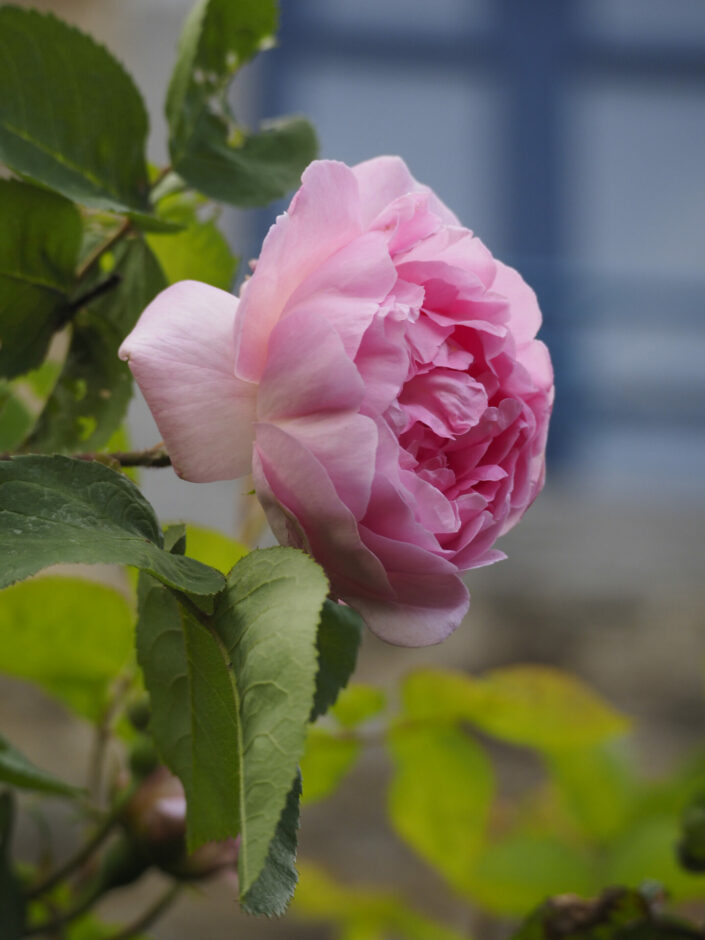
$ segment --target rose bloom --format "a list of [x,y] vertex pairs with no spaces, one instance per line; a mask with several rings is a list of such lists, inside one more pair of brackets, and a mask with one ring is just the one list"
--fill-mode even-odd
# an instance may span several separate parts
[[553,398],[553,373],[546,346],[534,338],[542,320],[535,295],[516,271],[494,259],[488,250],[427,187],[416,182],[400,157],[380,157],[350,168],[334,160],[311,163],[288,209],[269,230],[252,277],[244,284],[239,298],[196,281],[174,284],[151,303],[121,348],[151,409],[179,475],[191,481],[214,481],[253,473],[256,492],[279,542],[307,550],[325,569],[335,594],[358,611],[376,635],[397,645],[420,646],[439,642],[456,627],[469,607],[469,595],[459,573],[506,557],[493,548],[497,538],[516,525],[543,485],[546,435]]

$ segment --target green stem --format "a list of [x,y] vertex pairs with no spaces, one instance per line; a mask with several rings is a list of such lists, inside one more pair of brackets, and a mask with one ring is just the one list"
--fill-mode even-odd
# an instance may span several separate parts
[[150,927],[174,902],[183,888],[183,884],[177,882],[170,887],[156,902],[131,924],[106,938],[106,940],[129,940]]
[[50,875],[27,892],[27,899],[34,899],[48,892],[76,870],[80,869],[107,837],[117,823],[124,808],[132,797],[135,791],[134,785],[126,790],[119,798],[93,834],[79,849],[76,853]]

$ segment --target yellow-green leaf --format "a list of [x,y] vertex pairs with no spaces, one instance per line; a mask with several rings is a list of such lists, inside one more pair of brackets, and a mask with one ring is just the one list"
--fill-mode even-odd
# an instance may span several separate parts
[[336,703],[331,710],[338,723],[345,728],[353,728],[376,716],[385,708],[386,700],[384,692],[380,689],[360,683],[355,683],[342,690]]
[[493,775],[489,761],[482,747],[459,729],[448,726],[400,726],[389,733],[389,746],[395,769],[388,796],[390,819],[397,833],[423,858],[443,875],[453,887],[462,890],[466,885],[469,871],[483,843],[493,790]]
[[110,587],[78,578],[46,577],[18,584],[0,592],[0,671],[32,682],[80,714],[91,719],[97,719],[105,704],[109,685],[130,659],[133,646],[133,613],[123,596]]
[[411,674],[404,683],[403,697],[406,713],[411,717],[426,720],[470,722],[483,731],[508,742],[550,752],[567,748],[594,746],[601,741],[625,732],[628,727],[627,719],[578,678],[551,667],[540,665],[518,665],[495,670],[479,678],[448,670],[424,669]]
[[579,849],[550,836],[513,835],[487,846],[466,879],[468,896],[482,908],[495,914],[511,916],[522,915],[550,895],[572,893],[590,896],[597,889],[597,880],[589,857]]
[[338,787],[355,762],[360,752],[360,743],[352,738],[342,738],[320,728],[309,728],[305,751],[301,763],[301,770],[303,782],[303,804],[320,801],[331,795]]

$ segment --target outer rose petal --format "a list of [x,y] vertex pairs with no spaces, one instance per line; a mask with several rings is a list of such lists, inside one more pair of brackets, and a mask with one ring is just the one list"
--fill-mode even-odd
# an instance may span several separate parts
[[258,381],[265,366],[269,335],[277,323],[288,300],[295,290],[330,257],[362,233],[357,182],[351,170],[344,164],[333,161],[315,161],[303,174],[301,187],[294,197],[287,213],[280,215],[265,239],[254,276],[243,287],[236,331],[236,373],[244,379]]
[[250,472],[256,395],[256,386],[235,377],[233,332],[238,300],[225,291],[193,281],[183,281],[169,287],[153,300],[119,350],[119,356],[127,361],[147,401],[179,476],[194,482],[207,482],[238,477]]
[[439,643],[453,632],[469,609],[470,599],[468,590],[459,577],[451,574],[441,575],[435,573],[431,575],[392,573],[388,576],[398,598],[394,602],[367,596],[346,595],[343,599],[359,613],[373,632],[383,640],[398,646],[421,647]]
[[258,424],[257,428],[253,467],[256,491],[276,536],[282,543],[304,548],[323,565],[334,589],[342,598],[354,591],[368,592],[383,598],[394,599],[383,565],[362,543],[354,516],[340,498],[327,472],[319,460],[298,440],[274,425]]

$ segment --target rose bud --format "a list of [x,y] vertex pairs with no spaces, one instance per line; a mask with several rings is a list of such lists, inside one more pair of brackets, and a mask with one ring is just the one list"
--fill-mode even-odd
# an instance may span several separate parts
[[239,844],[239,838],[205,844],[189,855],[186,849],[186,797],[181,782],[164,767],[160,766],[142,781],[134,795],[123,810],[122,821],[133,843],[150,862],[175,877],[186,880],[206,878],[222,871],[236,873]]
[[230,479],[253,472],[256,492],[279,542],[305,549],[324,567],[335,595],[357,610],[375,633],[391,643],[416,647],[441,641],[457,626],[469,607],[469,595],[459,573],[505,558],[494,542],[516,524],[543,486],[545,442],[553,399],[553,372],[546,347],[535,338],[542,319],[535,295],[516,271],[498,261],[429,188],[415,181],[401,158],[383,156],[351,168],[330,160],[311,163],[288,209],[269,230],[253,273],[237,298],[208,285],[181,281],[154,299],[121,347],[153,413],[178,474],[191,481]]

